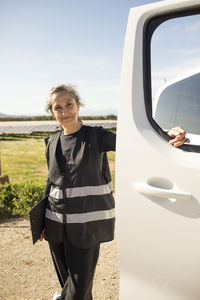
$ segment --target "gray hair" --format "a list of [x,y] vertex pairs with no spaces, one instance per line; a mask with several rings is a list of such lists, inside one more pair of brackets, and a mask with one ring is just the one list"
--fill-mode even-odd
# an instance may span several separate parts
[[75,86],[66,84],[59,84],[61,85],[57,85],[53,87],[52,87],[48,95],[46,105],[46,110],[47,112],[51,112],[52,108],[52,96],[57,93],[61,92],[65,92],[69,94],[75,100],[77,105],[82,106],[84,106],[82,102],[80,101],[80,97],[77,90],[76,90]]

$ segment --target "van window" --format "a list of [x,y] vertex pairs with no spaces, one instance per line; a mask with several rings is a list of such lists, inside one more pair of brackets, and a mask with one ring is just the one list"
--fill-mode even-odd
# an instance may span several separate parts
[[181,126],[186,130],[187,134],[193,144],[200,145],[200,37],[199,33],[200,27],[200,15],[191,15],[189,16],[179,17],[167,20],[157,27],[152,36],[151,43],[151,67],[152,115],[156,123],[165,131],[167,131],[176,126]]

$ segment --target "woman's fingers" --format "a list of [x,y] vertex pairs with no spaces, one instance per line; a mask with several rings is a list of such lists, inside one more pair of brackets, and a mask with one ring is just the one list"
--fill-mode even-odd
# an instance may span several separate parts
[[169,141],[169,144],[173,145],[174,147],[178,147],[184,144],[185,143],[190,143],[190,140],[188,138],[178,139],[178,137],[174,139]]
[[43,230],[39,239],[41,242],[43,240],[44,236],[44,230]]
[[185,137],[186,133],[186,132],[182,127],[178,126],[179,127],[175,127],[171,129],[168,133],[168,135],[174,138],[178,136],[178,135],[184,137]]
[[179,142],[179,141],[184,143],[186,140],[185,136],[181,134],[178,135],[173,139],[168,142],[171,144],[175,144],[173,143]]
[[189,139],[184,136],[186,136],[186,132],[182,127],[178,126],[179,127],[172,128],[168,133],[168,135],[175,139],[173,139],[169,141],[169,144],[173,145],[174,147],[178,147],[185,143],[189,143],[190,141]]

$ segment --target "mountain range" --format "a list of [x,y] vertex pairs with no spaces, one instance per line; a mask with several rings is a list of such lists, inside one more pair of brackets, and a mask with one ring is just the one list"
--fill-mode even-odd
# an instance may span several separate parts
[[[85,110],[81,111],[80,109],[80,116],[104,116],[114,114],[112,115],[117,115],[117,111],[116,109],[98,110],[93,110],[87,109],[89,110]],[[29,117],[42,116],[38,114],[32,115],[9,115],[4,113],[0,113],[0,118],[9,118],[7,117],[11,118],[24,117]]]

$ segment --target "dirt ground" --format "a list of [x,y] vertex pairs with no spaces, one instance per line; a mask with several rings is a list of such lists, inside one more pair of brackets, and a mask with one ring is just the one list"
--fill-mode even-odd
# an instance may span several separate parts
[[[13,218],[0,223],[0,272],[1,276],[0,285],[0,299],[9,300],[37,300],[50,300],[55,292],[60,290],[59,282],[56,276],[50,254],[48,243],[44,239],[42,242],[38,241],[33,247],[31,236],[29,221],[22,218]],[[111,242],[101,244],[100,256],[99,258],[95,275],[93,290],[93,300],[118,300],[119,282],[119,270],[117,250],[116,240]]]

